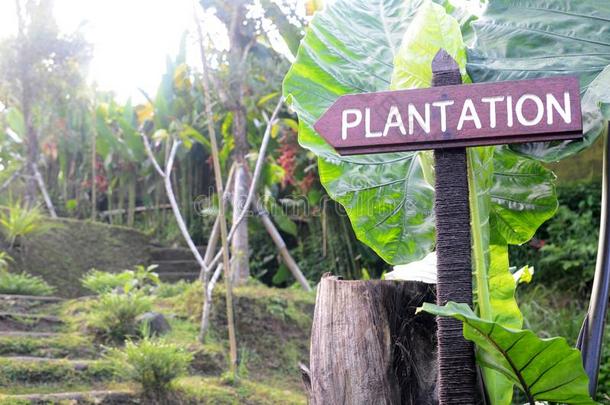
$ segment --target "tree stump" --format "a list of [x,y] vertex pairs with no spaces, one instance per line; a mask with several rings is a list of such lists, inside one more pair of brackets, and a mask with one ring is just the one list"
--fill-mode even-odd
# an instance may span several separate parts
[[424,313],[415,315],[415,310],[424,302],[435,302],[434,287],[424,283],[393,281],[344,281],[326,274],[322,279],[318,287],[312,330],[310,357],[310,369],[304,377],[312,405],[400,405],[425,405],[438,403],[435,387],[437,378],[436,351],[436,323],[434,317]]

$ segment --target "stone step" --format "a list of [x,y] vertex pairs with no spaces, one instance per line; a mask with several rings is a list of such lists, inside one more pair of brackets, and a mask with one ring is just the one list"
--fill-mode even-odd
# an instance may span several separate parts
[[16,295],[0,294],[0,311],[13,312],[38,313],[40,312],[55,313],[64,300],[62,298],[49,296],[48,297],[40,296]]
[[61,333],[55,332],[42,332],[20,331],[0,331],[0,338],[5,337],[12,337],[35,338],[44,338],[57,336],[62,334]]
[[100,348],[96,345],[88,338],[82,335],[66,333],[13,332],[0,332],[0,356],[30,356],[48,358],[91,359],[101,356]]
[[[185,248],[178,248],[156,247],[152,247],[150,252],[151,254],[152,262],[156,264],[161,261],[182,260],[193,260],[193,254],[189,249]],[[197,247],[202,256],[205,252],[205,247]]]
[[61,382],[67,385],[74,384],[90,384],[105,381],[111,381],[116,377],[114,368],[110,362],[102,360],[77,360],[55,359],[27,356],[0,357],[0,368],[3,372],[0,381],[0,387],[9,388],[19,385],[34,386],[51,382]]
[[157,263],[159,267],[154,272],[161,273],[167,273],[176,272],[180,273],[189,272],[199,272],[200,268],[199,264],[194,260],[174,260],[170,261],[165,261]]
[[49,332],[56,332],[62,329],[64,325],[64,323],[59,317],[50,315],[23,313],[21,312],[0,312],[0,331],[26,331]]
[[181,280],[192,282],[192,281],[196,281],[199,277],[199,271],[194,272],[178,272],[158,273],[161,281],[168,283],[172,283],[177,282]]
[[41,394],[11,395],[3,397],[8,401],[14,400],[14,403],[23,403],[19,401],[29,401],[29,403],[34,405],[66,403],[78,405],[83,404],[122,404],[127,405],[136,404],[140,404],[135,394],[129,391],[101,391],[68,392]]

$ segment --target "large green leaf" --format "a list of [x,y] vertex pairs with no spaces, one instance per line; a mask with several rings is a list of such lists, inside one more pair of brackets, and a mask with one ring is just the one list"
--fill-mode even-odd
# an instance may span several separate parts
[[335,0],[315,15],[300,46],[296,61],[285,78],[283,92],[299,116],[299,143],[319,155],[319,170],[322,183],[332,197],[345,207],[358,238],[370,246],[387,262],[395,264],[408,262],[420,258],[432,248],[434,228],[432,213],[433,189],[424,179],[417,153],[400,153],[341,157],[313,130],[313,124],[338,97],[345,94],[385,90],[389,88],[393,69],[393,63],[408,25],[422,1],[386,0]]
[[510,148],[528,156],[545,161],[554,161],[575,153],[591,145],[603,130],[603,122],[598,103],[601,99],[609,100],[610,92],[609,80],[606,75],[605,84],[597,89],[603,94],[588,94],[588,86],[610,63],[610,2],[595,0],[490,0],[484,15],[473,24],[477,39],[468,55],[468,73],[474,82],[505,81],[559,75],[576,75],[580,77],[583,96],[583,122],[585,137],[584,141],[562,141],[514,145]]
[[436,315],[452,317],[463,322],[464,328],[464,336],[478,346],[477,357],[478,362],[505,375],[524,392],[533,405],[533,400],[585,405],[597,403],[588,396],[588,378],[583,369],[581,356],[579,351],[570,347],[563,338],[542,339],[536,336],[532,331],[507,328],[498,323],[481,319],[465,304],[450,302],[442,307],[427,303],[423,305],[423,310]]
[[466,60],[466,48],[462,38],[458,21],[445,12],[445,8],[435,3],[427,2],[420,7],[417,16],[413,20],[403,38],[401,46],[394,60],[394,70],[392,76],[391,89],[427,88],[431,86],[432,76],[431,61],[441,47],[454,58],[460,67],[462,74],[463,83],[471,82],[465,70]]
[[498,147],[494,156],[494,182],[490,192],[493,207],[490,218],[492,228],[497,229],[501,236],[510,244],[522,244],[531,239],[540,225],[555,214],[558,204],[555,188],[555,175],[536,161],[518,156],[505,147]]

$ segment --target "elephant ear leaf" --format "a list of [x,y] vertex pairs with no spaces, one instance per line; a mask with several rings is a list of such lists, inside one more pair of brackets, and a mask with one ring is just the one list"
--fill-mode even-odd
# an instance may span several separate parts
[[317,154],[321,181],[331,197],[343,205],[351,221],[357,237],[370,246],[386,261],[392,264],[402,264],[421,258],[432,249],[434,239],[433,200],[433,188],[425,181],[417,152],[395,153],[346,157],[339,156],[312,127],[315,122],[341,95],[386,90],[390,87],[395,59],[408,26],[423,0],[335,0],[327,4],[324,9],[315,14],[300,45],[297,57],[283,83],[284,94],[299,117],[299,144]]
[[576,141],[559,141],[512,145],[512,149],[524,155],[547,162],[561,159],[590,146],[604,129],[600,105],[610,97],[610,87],[606,76],[606,85],[589,90],[590,85],[610,63],[610,2],[595,0],[581,0],[577,1],[561,0],[554,1],[542,0],[491,0],[482,16],[472,24],[476,35],[476,40],[469,52],[467,70],[473,82],[492,82],[564,75],[574,75],[580,78],[582,100],[584,139]]
[[532,404],[536,401],[543,401],[581,405],[596,404],[588,394],[588,378],[583,369],[580,351],[570,347],[563,338],[541,339],[530,330],[511,329],[494,322],[483,320],[474,314],[468,305],[449,302],[443,307],[427,303],[422,307],[423,311],[440,316],[452,317],[463,322],[464,337],[477,345],[477,360],[483,366],[493,368],[507,377],[521,389]]

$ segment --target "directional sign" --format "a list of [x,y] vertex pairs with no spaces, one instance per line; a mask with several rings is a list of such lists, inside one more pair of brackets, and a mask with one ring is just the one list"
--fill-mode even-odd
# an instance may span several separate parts
[[343,155],[501,144],[573,139],[582,138],[582,122],[578,79],[574,77],[556,77],[541,79],[435,87],[431,88],[346,95],[339,98],[314,125],[315,130]]

